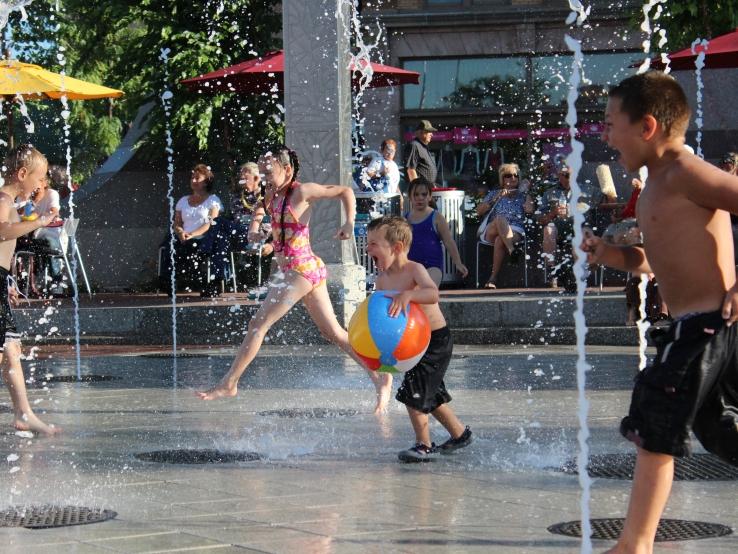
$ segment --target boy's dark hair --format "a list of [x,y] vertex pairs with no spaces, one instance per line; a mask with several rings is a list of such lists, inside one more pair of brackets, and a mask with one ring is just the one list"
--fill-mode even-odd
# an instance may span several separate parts
[[612,88],[609,93],[609,98],[619,98],[621,102],[621,111],[628,116],[631,123],[639,121],[646,115],[652,115],[662,127],[667,137],[683,136],[688,128],[691,111],[684,91],[674,78],[659,71],[651,71],[646,73],[631,76]]
[[199,163],[201,164],[196,164],[192,170],[192,175],[196,174],[204,176],[205,178],[206,191],[209,193],[213,192],[215,181],[215,177],[211,169],[205,164]]
[[387,215],[371,220],[366,231],[374,231],[384,227],[384,236],[391,246],[399,242],[402,243],[406,251],[410,248],[412,241],[412,229],[409,223],[403,218],[399,216]]

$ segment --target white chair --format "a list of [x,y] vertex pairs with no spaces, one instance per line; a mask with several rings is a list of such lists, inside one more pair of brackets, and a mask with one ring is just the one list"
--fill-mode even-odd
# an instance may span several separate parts
[[[34,251],[19,250],[14,253],[11,265],[11,272],[20,291],[20,287],[18,284],[18,268],[20,264],[24,268],[22,275],[25,285],[23,292],[21,291],[27,298],[31,290],[32,278],[32,269],[36,254]],[[25,264],[23,261],[25,258]]]
[[[160,277],[162,276],[163,259],[169,249],[169,245],[163,245],[159,247],[157,258],[157,276]],[[235,270],[234,253],[231,251],[231,260],[232,280],[234,288],[234,292],[237,292],[237,284]],[[209,257],[206,257],[205,263],[206,269],[206,279],[208,284],[212,280],[211,267],[211,262]],[[261,270],[259,268],[259,274],[261,274]]]
[[[482,238],[479,238],[476,244],[476,258],[475,262],[476,284],[476,288],[479,288],[479,255],[481,246],[487,246],[493,249],[495,246]],[[528,274],[527,270],[528,260],[528,243],[527,234],[522,236],[523,250],[524,288],[528,288]],[[515,245],[517,249],[519,243]]]
[[[76,259],[81,270],[84,282],[89,296],[92,297],[91,289],[82,258],[76,239],[76,233],[80,219],[67,218],[62,225],[58,227],[46,227],[42,229],[47,233],[58,233],[59,242],[61,247],[59,254],[51,254],[49,258],[63,259],[65,268],[70,280],[74,287],[74,280],[68,255],[69,249],[72,248],[72,254]],[[36,253],[31,251],[17,251],[14,256],[12,264],[14,275],[17,271],[17,264],[20,258],[26,257],[29,261],[28,267],[31,267],[30,261],[35,259]],[[29,275],[26,284],[26,295],[30,290],[31,276]],[[48,268],[45,268],[45,279]]]
[[[76,238],[76,233],[79,223],[79,219],[68,218],[64,222],[61,233],[61,251],[70,280],[74,284],[74,278],[71,272],[71,267],[69,263],[68,252],[70,246],[72,250],[72,256],[76,256],[80,268],[82,273],[84,282],[89,296],[92,297],[91,289],[81,254]],[[68,238],[68,242],[63,239],[64,233]]]

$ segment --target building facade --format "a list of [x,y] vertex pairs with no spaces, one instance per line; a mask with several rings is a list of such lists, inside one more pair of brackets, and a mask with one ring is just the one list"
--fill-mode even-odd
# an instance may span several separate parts
[[[496,183],[492,172],[502,162],[518,162],[532,179],[542,178],[568,150],[564,118],[573,58],[564,40],[567,33],[581,41],[584,61],[577,105],[585,158],[581,182],[586,187],[595,185],[594,166],[610,161],[619,191],[628,198],[628,179],[613,161],[613,154],[599,140],[608,87],[637,71],[636,65],[643,59],[642,42],[646,35],[633,27],[632,14],[637,13],[643,2],[598,0],[585,3],[592,8],[584,26],[578,28],[565,23],[570,12],[567,1],[526,0],[386,0],[380,3],[365,0],[362,14],[368,29],[379,25],[386,34],[383,62],[421,73],[420,85],[408,85],[392,90],[379,89],[366,93],[364,136],[368,147],[376,148],[383,138],[392,137],[406,143],[419,119],[429,119],[438,130],[431,145],[439,167],[438,185],[470,188],[485,174]],[[737,126],[733,113],[714,96],[735,71],[717,70],[706,76],[706,85],[716,80],[702,143],[707,157],[719,157]],[[693,72],[681,72],[676,76],[692,96],[695,90]]]

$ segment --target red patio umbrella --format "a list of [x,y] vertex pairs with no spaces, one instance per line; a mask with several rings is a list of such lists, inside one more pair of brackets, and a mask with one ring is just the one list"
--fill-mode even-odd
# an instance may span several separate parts
[[[705,55],[705,69],[733,68],[738,68],[738,28],[733,31],[714,38],[709,41]],[[693,53],[690,47],[677,52],[668,54],[670,61],[670,66],[672,70],[691,70],[695,69],[695,61],[699,53],[705,49],[699,44],[696,48],[697,54]],[[659,58],[652,60],[651,67],[658,69],[664,69],[666,65],[661,62],[660,56]]]
[[[284,56],[282,50],[269,53],[262,57],[250,60],[195,77],[180,81],[191,91],[200,91],[210,93],[228,92],[233,93],[252,93],[272,90],[275,84],[279,90],[283,90]],[[419,73],[371,62],[373,73],[370,88],[419,83]],[[352,66],[354,86],[358,84],[361,73]]]

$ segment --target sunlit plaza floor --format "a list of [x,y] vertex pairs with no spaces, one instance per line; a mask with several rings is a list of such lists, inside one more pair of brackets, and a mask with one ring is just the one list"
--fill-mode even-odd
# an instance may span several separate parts
[[[123,349],[81,358],[81,373],[110,376],[115,380],[78,384],[43,384],[45,374],[75,374],[75,361],[68,351],[32,363],[37,384],[29,391],[36,410],[65,429],[62,436],[50,439],[21,437],[10,429],[10,414],[2,413],[0,497],[4,506],[53,504],[104,507],[118,512],[115,519],[97,524],[42,530],[0,529],[0,552],[11,553],[193,552],[431,552],[578,552],[580,540],[548,533],[549,525],[581,518],[578,477],[557,470],[577,453],[577,396],[573,347],[457,347],[446,381],[457,413],[477,437],[471,447],[431,463],[414,465],[398,463],[397,452],[412,445],[413,435],[403,407],[394,400],[385,418],[371,416],[373,393],[364,372],[332,348],[267,347],[244,377],[238,397],[214,403],[199,402],[192,390],[215,382],[227,368],[233,350],[223,349],[177,359],[175,385],[173,360]],[[592,453],[631,452],[631,448],[616,431],[626,406],[638,356],[634,348],[591,347],[588,389]],[[737,526],[736,482],[675,482],[666,517]],[[256,452],[262,460],[231,464],[177,465],[140,461],[135,454],[165,449],[209,449]],[[597,479],[592,488],[591,517],[623,517],[630,481]],[[660,544],[655,551],[725,553],[738,551],[738,537],[732,535],[721,538]],[[448,438],[437,423],[431,430],[436,443]],[[314,408],[329,409],[319,418],[301,417]],[[0,393],[0,412],[9,404],[7,392]],[[611,542],[595,541],[594,551],[603,551]]]

